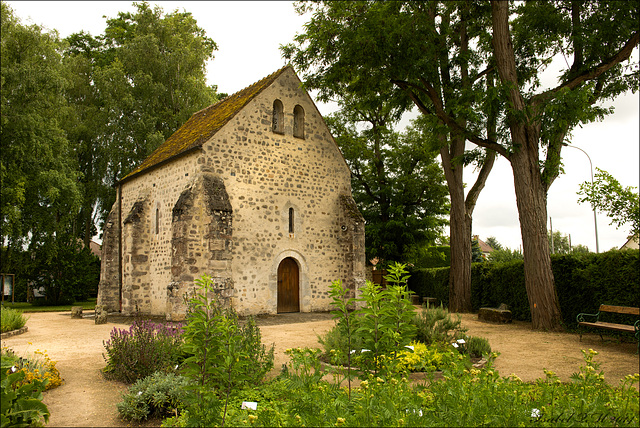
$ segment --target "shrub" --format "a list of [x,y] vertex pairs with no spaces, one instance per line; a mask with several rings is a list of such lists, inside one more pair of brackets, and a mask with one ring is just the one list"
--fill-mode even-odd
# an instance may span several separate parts
[[483,356],[487,356],[491,354],[491,345],[489,345],[489,341],[483,337],[479,337],[473,336],[470,337],[464,334],[455,335],[457,339],[462,339],[462,341],[458,340],[459,341],[455,342],[460,344],[458,350],[463,354],[468,355],[472,358],[480,358]]
[[436,344],[432,344],[428,346],[420,342],[413,342],[409,345],[412,349],[403,350],[399,352],[397,357],[399,361],[399,369],[414,372],[428,372],[441,369],[443,365],[450,361],[454,355],[452,351],[442,351],[440,346]]
[[2,306],[0,310],[0,328],[2,333],[22,328],[26,324],[28,317],[25,318],[21,311],[16,310]]
[[461,318],[458,314],[457,319],[453,320],[449,311],[441,306],[434,308],[429,308],[425,307],[414,316],[411,322],[416,326],[416,335],[415,339],[428,345],[435,343],[448,343],[452,341],[457,333],[463,333],[467,330],[461,326]]
[[111,332],[110,339],[104,343],[106,354],[102,354],[108,365],[102,370],[107,378],[114,379],[127,383],[131,383],[148,376],[157,371],[168,372],[181,361],[182,325],[174,326],[156,323],[146,320],[134,322],[128,330],[114,328]]
[[318,335],[318,341],[322,346],[324,351],[322,357],[323,360],[332,364],[345,365],[348,363],[347,359],[348,353],[352,350],[361,350],[363,346],[359,335],[352,335],[350,350],[348,341],[347,328],[343,319],[339,319],[335,325],[323,335]]
[[185,377],[172,373],[157,372],[135,382],[122,397],[122,401],[117,404],[117,408],[121,417],[126,420],[140,421],[152,417],[161,417],[170,415],[183,403],[187,393],[186,388],[188,382]]

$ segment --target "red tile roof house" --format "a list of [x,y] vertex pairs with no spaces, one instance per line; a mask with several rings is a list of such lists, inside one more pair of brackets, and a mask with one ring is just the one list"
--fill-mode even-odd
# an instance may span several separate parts
[[216,104],[197,112],[142,163],[117,183],[117,197],[109,215],[104,234],[101,278],[97,303],[127,315],[139,314],[164,315],[169,320],[182,320],[186,313],[183,295],[193,289],[195,280],[205,273],[213,277],[219,299],[232,306],[242,315],[266,313],[324,311],[330,309],[329,286],[333,280],[341,280],[354,292],[365,283],[364,221],[351,195],[350,171],[322,117],[292,68],[287,66]]

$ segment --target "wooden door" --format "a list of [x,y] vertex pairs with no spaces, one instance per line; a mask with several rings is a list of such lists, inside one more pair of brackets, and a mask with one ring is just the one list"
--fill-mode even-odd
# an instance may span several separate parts
[[299,312],[299,269],[295,260],[291,258],[286,258],[279,265],[278,270],[277,313],[295,312]]

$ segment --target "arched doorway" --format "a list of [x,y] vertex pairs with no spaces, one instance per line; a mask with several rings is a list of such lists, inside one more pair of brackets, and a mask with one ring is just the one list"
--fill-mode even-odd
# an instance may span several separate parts
[[292,257],[287,257],[278,265],[277,280],[278,285],[277,298],[277,313],[296,312],[300,312],[299,295],[299,268],[297,263]]

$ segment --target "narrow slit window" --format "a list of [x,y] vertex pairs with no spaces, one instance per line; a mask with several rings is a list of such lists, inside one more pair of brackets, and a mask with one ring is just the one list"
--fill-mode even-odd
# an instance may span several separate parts
[[158,207],[156,208],[155,225],[155,234],[159,234],[159,222],[160,212]]
[[289,208],[289,233],[294,233],[294,208]]
[[282,134],[284,133],[284,111],[282,102],[280,100],[276,99],[273,104],[272,132]]
[[304,138],[304,122],[305,114],[304,110],[300,105],[296,105],[294,109],[294,124],[293,133],[294,137]]

